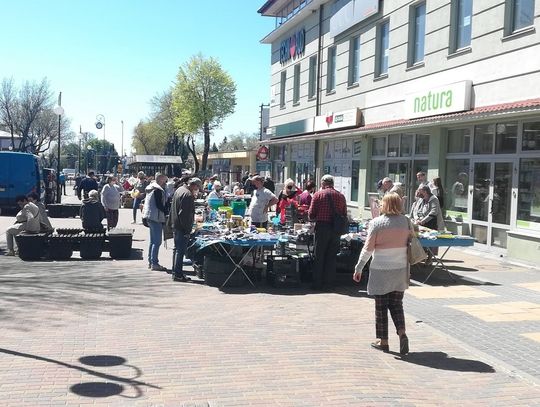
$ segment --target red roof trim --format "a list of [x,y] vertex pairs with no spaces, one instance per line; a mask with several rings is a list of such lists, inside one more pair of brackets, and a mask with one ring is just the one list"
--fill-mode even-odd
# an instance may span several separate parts
[[391,121],[373,123],[360,127],[359,130],[381,129],[382,128],[416,124],[419,123],[429,123],[441,119],[446,119],[458,117],[465,117],[484,114],[485,113],[498,113],[515,110],[540,107],[540,98],[539,98],[513,102],[505,103],[480,107],[467,111],[426,117],[413,119],[399,119]]

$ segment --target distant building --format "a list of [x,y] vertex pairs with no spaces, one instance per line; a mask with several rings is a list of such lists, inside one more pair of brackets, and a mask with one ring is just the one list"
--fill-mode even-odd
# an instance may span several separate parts
[[[9,151],[12,144],[11,135],[11,133],[1,130],[0,131],[0,151]],[[19,147],[22,137],[18,135],[15,135],[14,138],[15,139],[15,143],[14,150],[17,151]]]

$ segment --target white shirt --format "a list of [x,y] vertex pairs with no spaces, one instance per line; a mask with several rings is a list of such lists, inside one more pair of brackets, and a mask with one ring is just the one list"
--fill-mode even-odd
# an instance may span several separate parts
[[249,212],[251,217],[252,222],[262,223],[268,221],[267,209],[270,201],[276,197],[271,191],[265,188],[261,188],[260,190],[254,190],[249,208]]
[[214,190],[208,194],[207,198],[207,202],[210,199],[220,199],[222,198],[222,194],[221,193]]

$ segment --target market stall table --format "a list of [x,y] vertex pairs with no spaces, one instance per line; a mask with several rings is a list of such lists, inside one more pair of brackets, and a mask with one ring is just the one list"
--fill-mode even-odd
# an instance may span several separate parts
[[[228,259],[234,267],[230,274],[224,282],[221,287],[224,287],[227,283],[239,269],[254,288],[255,285],[241,265],[256,248],[273,248],[279,241],[279,237],[271,237],[259,238],[237,239],[216,238],[206,241],[205,246],[216,244],[222,249]],[[239,247],[247,249],[239,260],[237,260],[230,254],[234,249]]]
[[[451,274],[444,262],[444,258],[451,247],[469,247],[474,245],[474,238],[466,236],[453,236],[451,237],[441,237],[433,238],[419,237],[419,240],[422,245],[431,255],[434,261],[433,267],[426,278],[423,283],[427,282],[438,266],[445,270],[451,279],[455,281],[454,277]],[[441,256],[435,255],[431,249],[439,247],[446,247],[446,248]]]

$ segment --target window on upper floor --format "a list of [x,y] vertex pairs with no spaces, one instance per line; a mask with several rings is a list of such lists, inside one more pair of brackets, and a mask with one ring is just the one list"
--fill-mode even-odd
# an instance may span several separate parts
[[408,56],[408,65],[409,67],[421,62],[424,60],[425,36],[426,2],[416,4],[410,7],[409,26]]
[[286,79],[287,73],[286,75],[286,70],[285,70],[281,72],[280,89],[280,108],[284,108],[286,100],[285,96],[286,90]]
[[387,75],[388,71],[389,42],[389,21],[387,20],[377,25],[376,52],[376,56],[375,77]]
[[450,42],[450,53],[453,53],[460,49],[462,49],[470,46],[471,42],[472,14],[472,4],[473,0],[453,0],[451,4]]
[[360,36],[356,36],[350,40],[349,51],[349,70],[348,75],[349,77],[348,82],[349,86],[353,85],[358,83],[360,79]]
[[535,0],[506,0],[505,17],[505,35],[509,35],[524,28],[534,25],[534,18]]
[[294,66],[293,91],[293,105],[299,103],[300,99],[300,63],[299,63]]
[[328,48],[327,71],[327,92],[331,92],[335,90],[336,84],[336,46]]
[[316,96],[317,86],[317,56],[311,56],[309,60],[309,72],[308,95],[308,99],[314,98]]

